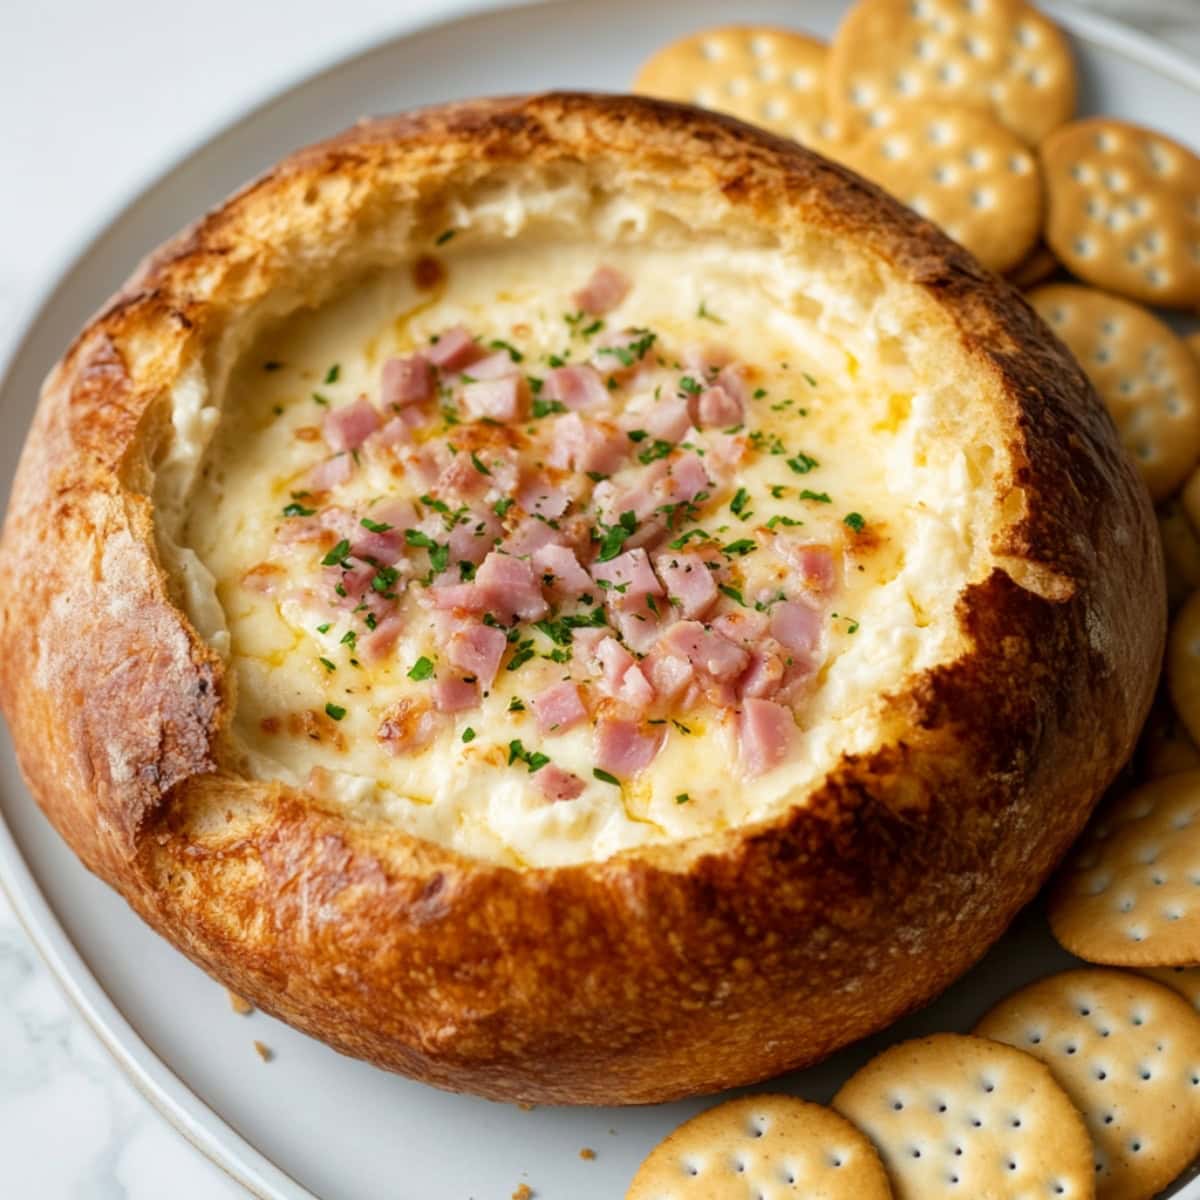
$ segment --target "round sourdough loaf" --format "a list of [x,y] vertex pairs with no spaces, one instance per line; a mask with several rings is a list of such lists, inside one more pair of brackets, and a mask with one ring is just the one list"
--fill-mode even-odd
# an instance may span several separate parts
[[[17,475],[0,550],[0,696],[29,788],[76,853],[158,931],[239,995],[344,1052],[440,1086],[508,1100],[599,1104],[648,1102],[716,1090],[810,1063],[927,1001],[977,960],[1047,877],[1128,755],[1151,700],[1164,636],[1163,570],[1150,503],[1085,375],[1022,299],[931,226],[850,172],[794,144],[699,109],[631,97],[555,94],[459,104],[365,123],[289,158],[150,257],[65,353],[47,381]],[[743,692],[663,729],[661,757],[630,783],[571,760],[583,794],[554,803],[534,793],[541,759],[585,755],[605,698],[571,737],[492,737],[515,705],[448,719],[431,753],[393,754],[347,789],[335,756],[377,751],[370,696],[333,696],[290,736],[262,706],[277,684],[252,657],[248,590],[221,572],[231,540],[204,536],[199,513],[221,520],[232,479],[270,476],[269,430],[288,429],[287,455],[301,454],[351,368],[349,351],[323,374],[295,372],[295,401],[259,414],[256,388],[281,386],[262,348],[291,322],[307,322],[415,266],[449,327],[459,279],[496,283],[495,305],[525,303],[529,317],[486,332],[510,346],[561,315],[563,283],[548,265],[523,302],[504,273],[585,257],[622,263],[638,314],[661,309],[659,371],[691,335],[730,340],[740,359],[781,338],[812,368],[785,387],[778,353],[748,406],[812,436],[775,457],[773,436],[736,424],[719,445],[743,455],[719,482],[710,428],[678,435],[708,445],[714,508],[707,520],[725,605],[765,610],[736,575],[787,530],[824,529],[857,608],[823,613],[820,655],[788,722],[793,757],[764,771],[747,756]],[[346,687],[355,663],[309,649],[295,688]],[[782,528],[746,511],[753,496],[796,504]],[[635,453],[676,463],[684,450],[653,438]],[[405,688],[434,668],[406,658],[397,670]],[[537,671],[565,657],[532,640]],[[307,324],[297,355],[324,337]],[[525,675],[500,671],[510,693]]]

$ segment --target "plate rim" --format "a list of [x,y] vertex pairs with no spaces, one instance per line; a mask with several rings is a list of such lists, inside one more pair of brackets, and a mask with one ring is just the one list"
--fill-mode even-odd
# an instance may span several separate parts
[[[171,1126],[212,1163],[259,1200],[320,1200],[233,1128],[152,1050],[99,983],[49,902],[0,810],[0,888],[9,900],[18,921],[61,990],[135,1088]],[[399,19],[325,55],[319,55],[298,65],[286,81],[274,84],[248,104],[221,113],[126,188],[52,261],[43,282],[14,313],[14,333],[0,356],[0,398],[10,385],[13,366],[21,356],[32,332],[71,275],[88,259],[101,239],[129,208],[169,179],[194,156],[320,78],[416,34],[491,14],[531,7],[558,8],[567,0],[433,0],[436,8]],[[1127,58],[1190,89],[1200,98],[1200,69],[1162,39],[1103,14],[1083,10],[1070,0],[1042,0],[1041,5],[1071,36]],[[1200,1186],[1178,1193],[1178,1200],[1200,1200]]]

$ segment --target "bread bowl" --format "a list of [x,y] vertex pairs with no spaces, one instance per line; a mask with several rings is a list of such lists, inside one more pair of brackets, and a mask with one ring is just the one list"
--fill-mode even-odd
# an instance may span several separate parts
[[[31,791],[82,859],[182,950],[241,995],[343,1051],[439,1085],[509,1100],[628,1104],[708,1091],[811,1062],[928,999],[976,960],[1048,874],[1129,752],[1153,690],[1163,634],[1161,566],[1149,504],[1082,372],[1019,298],[930,227],[836,165],[726,118],[632,98],[559,95],[454,106],[364,125],[291,158],[149,259],[51,373],[23,456],[0,548],[0,696]],[[551,494],[591,517],[568,548],[596,586],[590,601],[560,602],[562,571],[521,578],[494,574]],[[651,698],[574,646],[591,627],[627,643],[657,624],[634,667],[673,647],[694,673],[677,706],[647,667]],[[674,591],[629,591],[641,560],[702,550],[718,564],[708,607],[667,626]],[[430,702],[435,683],[482,683],[450,659],[463,628],[504,628],[505,646],[487,697],[453,713]],[[533,699],[571,673],[586,713],[572,728],[540,727]],[[801,603],[822,618],[803,655],[777,652],[781,605]],[[576,296],[607,266],[629,289],[604,315],[576,321]],[[350,662],[392,610],[357,609],[356,585],[406,615],[379,660]],[[612,470],[586,466],[576,439],[594,426],[611,435]],[[395,564],[340,543],[402,531]],[[614,742],[654,748],[650,764],[617,775]],[[483,520],[486,554],[440,550]],[[584,785],[570,800],[542,792],[552,767]],[[377,519],[380,492],[413,507],[411,523]],[[679,492],[682,462],[703,467],[705,500]],[[395,391],[413,374],[447,393],[413,401]],[[587,364],[610,396],[571,398],[592,374],[550,375]],[[656,427],[662,386],[689,428]],[[443,494],[467,485],[470,529]],[[628,491],[657,471],[645,515]],[[414,453],[429,446],[439,471],[424,481]],[[435,608],[442,586],[476,587]]]

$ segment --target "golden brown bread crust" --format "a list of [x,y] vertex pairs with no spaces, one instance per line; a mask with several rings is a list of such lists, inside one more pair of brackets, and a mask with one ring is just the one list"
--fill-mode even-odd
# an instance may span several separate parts
[[[930,226],[848,172],[794,145],[713,114],[632,97],[554,95],[458,105],[361,125],[282,164],[156,254],[74,344],[49,378],[18,473],[0,551],[0,697],[30,789],[85,863],[121,892],[147,921],[238,994],[344,1051],[435,1084],[505,1099],[575,1103],[648,1102],[748,1082],[815,1060],[929,999],[983,954],[1058,861],[1130,750],[1151,698],[1165,629],[1162,565],[1150,505],[1082,371],[1018,296]],[[696,847],[664,845],[578,866],[520,871],[470,860],[397,831],[350,822],[283,786],[242,780],[221,764],[233,683],[178,608],[154,547],[149,487],[162,438],[164,391],[230,310],[271,290],[288,254],[271,221],[347,238],[386,178],[393,192],[464,169],[566,158],[602,159],[670,175],[673,187],[716,190],[770,229],[798,219],[877,256],[943,306],[983,376],[999,383],[1019,494],[997,554],[1006,567],[961,594],[957,611],[974,649],[891,699],[892,740],[870,755],[845,758],[803,807]]]

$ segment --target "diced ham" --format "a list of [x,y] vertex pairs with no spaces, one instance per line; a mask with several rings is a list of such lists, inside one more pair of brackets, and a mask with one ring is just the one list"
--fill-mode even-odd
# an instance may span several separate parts
[[554,684],[533,698],[530,703],[540,732],[544,734],[552,732],[563,732],[586,720],[587,712],[576,684],[569,680]]
[[565,491],[544,480],[534,480],[526,484],[517,495],[517,503],[529,513],[535,513],[548,519],[557,518],[565,512],[570,503],[570,495]]
[[439,334],[437,341],[424,351],[425,358],[444,371],[455,371],[460,370],[483,356],[483,352],[464,326],[455,326]]
[[743,703],[737,726],[741,759],[748,776],[752,778],[762,775],[780,763],[786,756],[795,736],[796,729],[792,713],[788,708],[773,701],[749,697]]
[[743,405],[720,386],[714,386],[705,390],[697,397],[696,410],[697,421],[702,428],[711,426],[722,428],[740,425],[744,418]]
[[368,563],[360,562],[353,562],[350,566],[340,571],[340,585],[346,595],[340,598],[353,602],[358,600],[366,593],[377,573],[377,568]]
[[623,431],[582,418],[576,413],[568,413],[554,423],[553,436],[548,461],[551,466],[577,471],[610,474],[619,468],[629,451],[631,444]]
[[498,351],[473,361],[463,373],[470,380],[492,380],[518,375],[518,369],[506,351]]
[[466,519],[458,522],[448,535],[451,563],[468,562],[477,566],[492,548],[501,531],[501,525],[492,512],[486,510],[480,513],[465,514]]
[[663,587],[653,570],[645,550],[639,548],[623,552],[606,562],[598,561],[592,564],[591,575],[599,583],[605,583],[609,585],[605,590],[606,598],[618,604],[623,601],[630,603],[647,595],[663,595]]
[[765,636],[768,628],[769,620],[765,614],[744,608],[736,608],[731,611],[723,613],[712,622],[712,629],[732,642],[746,644],[757,642]]
[[670,461],[668,479],[672,502],[682,502],[694,500],[697,495],[711,487],[711,481],[699,456],[692,452],[686,452],[675,457]]
[[568,365],[550,370],[545,376],[541,396],[548,400],[557,401],[570,410],[581,410],[608,406],[610,394],[598,372],[590,365]]
[[601,669],[602,675],[602,686],[608,694],[615,697],[619,695],[621,684],[628,670],[635,666],[635,660],[620,642],[610,636],[606,636],[597,643],[593,654]]
[[737,363],[727,363],[719,372],[716,379],[716,384],[743,412],[750,397],[750,391],[745,379],[744,369]]
[[768,638],[767,642],[751,651],[750,665],[740,680],[738,686],[742,697],[770,698],[778,691],[784,677],[785,667],[777,645]]
[[693,552],[667,552],[659,555],[655,562],[655,568],[664,585],[668,598],[682,616],[689,619],[703,616],[717,599],[718,591],[712,572],[705,564],[704,557]]
[[384,363],[381,385],[381,400],[385,408],[399,410],[409,405],[422,403],[432,398],[434,389],[434,378],[432,364],[424,355],[418,353],[407,356],[390,358]]
[[[355,558],[372,560],[382,565],[391,565],[401,556],[405,543],[404,531],[394,525],[382,531],[368,529],[360,524],[351,538],[351,553]],[[386,521],[373,521],[378,525],[387,525]]]
[[[589,591],[593,585],[592,578],[580,564],[573,551],[566,547],[552,543],[541,547],[533,552],[532,559],[535,568],[541,575],[543,584],[558,595],[576,597]],[[548,582],[546,576],[553,576]]]
[[648,653],[655,645],[661,633],[661,622],[659,616],[649,608],[645,597],[641,597],[634,607],[627,607],[623,604],[611,613],[612,620],[624,642],[637,653],[642,654]]
[[394,416],[384,423],[374,436],[371,444],[391,448],[411,444],[413,429],[424,421],[424,415],[415,407],[402,409],[400,415]]
[[749,442],[744,434],[729,434],[709,429],[704,436],[703,440],[707,450],[705,461],[716,477],[728,476],[745,460],[749,452]]
[[771,635],[786,649],[802,657],[809,655],[819,641],[822,624],[822,616],[817,610],[802,602],[794,601],[785,601],[774,606],[771,611],[770,626]]
[[438,678],[433,682],[432,693],[435,706],[439,712],[454,713],[474,708],[479,702],[479,692],[476,684],[454,675],[447,675]]
[[636,713],[643,714],[654,699],[654,690],[646,675],[639,666],[633,666],[626,672],[621,684],[618,697],[621,701]]
[[680,621],[671,626],[663,636],[662,640],[665,651],[685,657],[694,668],[717,680],[733,679],[743,672],[749,660],[747,652],[733,642],[695,621]]
[[411,474],[423,490],[436,484],[444,463],[434,447],[424,446],[407,449],[400,455],[400,462],[406,474]]
[[365,396],[360,396],[350,404],[333,409],[326,414],[322,423],[322,433],[326,442],[335,453],[342,453],[356,449],[373,433],[380,427],[381,421],[378,412]]
[[733,354],[725,347],[708,344],[702,345],[693,344],[684,348],[681,355],[682,365],[690,371],[705,377],[710,373],[714,375],[721,368],[732,362],[734,358]]
[[572,662],[589,673],[595,673],[600,669],[597,655],[599,646],[606,640],[612,640],[607,629],[600,627],[586,626],[573,630],[572,647]]
[[309,470],[305,478],[306,488],[318,492],[327,492],[347,482],[354,473],[355,465],[352,455],[345,453],[340,453],[324,460]]
[[619,305],[629,292],[631,287],[629,279],[619,271],[607,265],[601,265],[595,270],[585,286],[573,294],[573,303],[588,315],[603,316]]
[[261,563],[245,571],[241,578],[242,586],[249,590],[262,594],[272,594],[286,579],[286,573],[280,566],[270,563]]
[[460,450],[450,460],[437,478],[436,491],[441,495],[447,495],[462,499],[466,499],[478,496],[487,491],[489,487],[488,476],[478,469],[469,453]]
[[504,539],[502,547],[508,554],[520,557],[528,557],[550,544],[558,544],[561,540],[558,532],[546,522],[532,517],[521,518],[516,526]]
[[400,614],[392,613],[377,622],[375,629],[358,637],[355,647],[356,657],[368,665],[376,664],[390,655],[399,636],[403,631],[405,623]]
[[836,584],[836,568],[832,550],[826,545],[803,542],[792,536],[777,534],[774,543],[774,550],[798,572],[806,588],[820,596],[832,592]]
[[663,700],[671,701],[682,694],[695,677],[694,669],[687,658],[660,649],[656,647],[642,663],[640,668],[648,679],[658,697]]
[[667,502],[669,498],[665,493],[668,468],[667,462],[661,459],[653,462],[640,471],[624,476],[620,482],[608,480],[597,485],[593,493],[593,501],[603,520],[609,524],[615,524],[623,512],[632,511],[639,522],[647,520],[659,506]]
[[479,380],[465,385],[461,391],[462,401],[469,414],[477,419],[486,418],[498,421],[513,421],[522,416],[525,393],[522,379],[514,374],[500,378]]
[[561,802],[576,799],[585,789],[584,780],[550,762],[535,773],[534,780],[543,796],[550,802]]
[[643,428],[653,439],[675,443],[679,442],[692,424],[687,402],[679,397],[669,397],[658,401],[646,414],[627,414],[626,423],[632,428]]
[[507,638],[503,630],[482,624],[470,624],[452,635],[446,645],[446,657],[452,665],[477,679],[481,689],[485,691],[491,688],[507,645]]
[[462,610],[481,613],[488,610],[490,599],[489,595],[474,582],[468,582],[435,586],[428,591],[436,610]]
[[628,777],[647,767],[658,753],[662,743],[662,734],[657,732],[645,733],[636,722],[606,716],[597,723],[595,735],[595,750],[597,766],[619,778]]
[[538,620],[546,614],[548,607],[542,595],[537,577],[532,566],[528,561],[493,551],[488,554],[477,571],[475,585],[490,599],[490,606],[499,612],[510,613],[525,620]]
[[638,368],[655,343],[655,338],[644,330],[624,329],[603,334],[595,342],[591,360],[604,377],[626,378]]
[[432,740],[442,722],[441,718],[424,699],[405,698],[390,706],[385,712],[377,732],[377,740],[393,755],[405,754],[423,748]]

